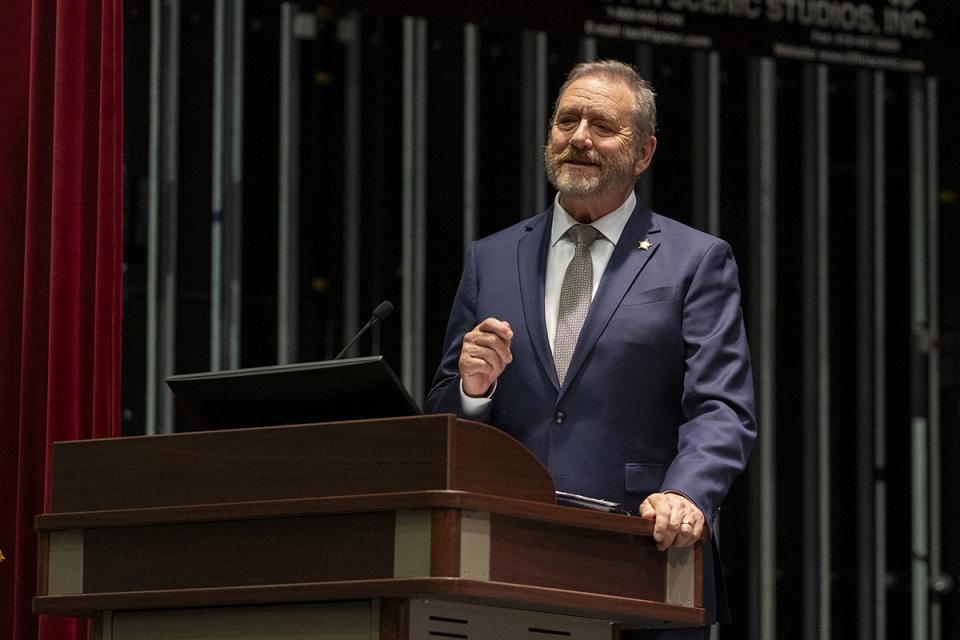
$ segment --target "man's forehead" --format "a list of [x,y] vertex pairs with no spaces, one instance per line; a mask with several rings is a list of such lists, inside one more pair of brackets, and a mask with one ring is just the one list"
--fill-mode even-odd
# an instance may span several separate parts
[[576,80],[565,89],[558,103],[558,110],[592,111],[606,113],[613,111],[619,112],[631,109],[633,96],[625,82],[618,80],[612,80],[599,76],[590,76]]

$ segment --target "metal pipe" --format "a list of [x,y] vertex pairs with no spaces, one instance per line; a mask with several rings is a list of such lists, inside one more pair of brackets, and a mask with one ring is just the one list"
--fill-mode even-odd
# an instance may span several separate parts
[[479,89],[478,75],[479,29],[476,24],[468,23],[464,25],[464,87],[463,120],[464,140],[463,159],[463,249],[465,254],[470,244],[475,238],[478,230],[477,215],[478,153]]
[[232,30],[229,75],[229,157],[226,193],[230,223],[226,231],[224,279],[227,284],[226,324],[227,364],[230,369],[240,368],[241,355],[242,293],[243,185],[244,51],[245,10],[243,0],[234,0],[231,6],[230,19]]
[[403,17],[403,57],[402,212],[403,241],[402,270],[403,274],[401,320],[403,338],[402,349],[402,378],[414,398],[421,399],[423,394],[424,361],[425,249],[426,187],[425,178],[426,144],[427,77],[426,56],[427,21],[421,18]]
[[522,35],[523,62],[521,67],[522,105],[522,128],[523,132],[522,153],[522,166],[520,216],[526,217],[546,206],[546,188],[543,163],[543,147],[545,140],[548,121],[546,88],[547,64],[547,33],[525,31]]
[[[767,427],[757,442],[751,469],[751,541],[757,552],[751,559],[751,602],[769,602],[776,592],[776,442],[775,438],[776,410],[776,209],[776,64],[770,57],[750,60],[750,155],[750,242],[751,290],[749,296],[751,320],[751,343],[755,352],[754,370],[756,375],[759,424]],[[767,606],[750,616],[752,637],[776,637],[775,609]]]
[[281,4],[280,33],[279,138],[278,222],[277,339],[277,363],[283,365],[297,360],[298,261],[299,169],[299,46],[296,34],[296,17],[299,9],[297,3],[285,2]]
[[161,158],[162,165],[160,201],[161,219],[159,228],[160,238],[159,270],[162,280],[160,284],[159,328],[159,379],[157,380],[159,404],[159,433],[170,433],[174,432],[174,411],[172,393],[165,387],[164,380],[175,371],[177,284],[178,163],[179,78],[180,0],[168,0],[167,18],[164,24],[166,33],[164,53],[164,87],[163,92]]
[[146,319],[145,434],[152,435],[157,434],[157,400],[159,369],[158,345],[159,251],[160,164],[161,90],[162,69],[161,60],[163,31],[162,26],[162,0],[152,0],[150,7],[150,52],[148,160],[148,203],[147,236]]
[[874,436],[873,404],[876,391],[871,373],[874,366],[872,347],[874,306],[872,261],[873,249],[873,140],[875,124],[873,117],[872,72],[862,70],[857,72],[857,181],[856,260],[857,264],[856,311],[857,339],[857,370],[863,374],[857,377],[857,484],[856,488],[857,534],[857,632],[859,640],[873,640],[875,636],[875,577],[873,567],[875,547]]
[[691,154],[693,162],[693,219],[696,226],[714,235],[719,235],[719,68],[719,53],[711,52],[693,52],[692,95],[692,135]]
[[805,627],[809,636],[829,638],[831,634],[830,462],[829,264],[828,94],[826,65],[806,65],[803,70],[804,113],[803,124],[803,182],[804,236],[813,239],[814,244],[803,256],[803,316],[804,460],[804,534],[803,538]]
[[691,57],[692,72],[691,95],[691,145],[690,149],[691,161],[692,195],[692,225],[705,231],[707,226],[707,202],[709,198],[707,183],[708,179],[707,158],[708,117],[707,58],[708,52],[694,51]]
[[873,327],[874,447],[874,493],[875,497],[874,516],[874,530],[876,537],[874,560],[875,616],[874,626],[877,640],[886,640],[886,582],[887,574],[886,497],[886,428],[887,416],[885,400],[886,378],[886,202],[885,192],[886,182],[885,155],[886,151],[885,82],[884,72],[876,71],[873,75],[872,103],[873,107],[873,252],[873,293],[874,307]]
[[[361,206],[361,158],[360,154],[362,134],[361,111],[361,54],[362,50],[361,17],[359,12],[353,11],[339,23],[339,39],[345,46],[344,145],[344,266],[342,342],[347,343],[360,325],[359,297],[360,283],[360,228]],[[356,354],[356,346],[349,353]]]
[[718,236],[720,232],[720,54],[712,50],[707,56],[707,158],[707,232]]
[[[635,65],[641,76],[647,81],[652,83],[653,77],[653,48],[650,44],[644,43],[640,43],[636,45],[635,59]],[[654,168],[652,165],[643,174],[638,183],[637,189],[639,198],[647,207],[653,207],[653,190]]]
[[[926,159],[927,171],[926,194],[927,206],[926,210],[928,267],[927,287],[928,291],[928,372],[929,460],[929,543],[931,586],[933,591],[938,594],[944,592],[949,584],[949,578],[942,573],[942,478],[940,454],[941,449],[940,374],[939,271],[939,219],[938,198],[939,170],[938,159],[939,145],[938,80],[929,76],[926,80]],[[936,639],[943,636],[942,606],[939,598],[930,598],[930,637]]]
[[911,77],[909,84],[910,171],[911,307],[913,345],[911,351],[911,525],[912,640],[924,640],[929,637],[929,561],[928,458],[927,441],[928,425],[927,346],[929,342],[927,304],[927,203],[925,111],[924,105],[925,91],[921,78]]
[[[764,426],[763,436],[757,440],[750,478],[752,511],[755,515],[751,521],[751,540],[758,553],[752,558],[752,593],[757,601],[762,602],[766,594],[776,594],[776,580],[771,568],[776,566],[776,432],[773,427],[776,423],[776,244],[776,65],[770,57],[750,60],[749,71],[750,138],[749,143],[750,184],[749,191],[750,236],[750,287],[751,343],[756,354],[754,368],[757,386],[757,415],[759,424]],[[777,624],[773,611],[765,610],[751,617],[752,633],[759,637],[775,637],[769,626]]]
[[537,31],[535,51],[536,61],[534,107],[535,125],[532,130],[532,134],[536,136],[534,142],[534,158],[535,164],[534,183],[534,206],[526,216],[547,206],[547,183],[545,177],[544,159],[542,151],[544,144],[549,121],[547,87],[547,62],[548,50],[547,33]]
[[223,266],[222,248],[223,242],[223,164],[225,153],[224,131],[225,123],[224,111],[225,99],[226,32],[228,28],[226,16],[226,0],[214,0],[214,21],[213,82],[212,90],[213,96],[211,158],[211,241],[210,264],[210,329],[209,366],[211,371],[221,370],[222,326],[222,288]]
[[816,65],[816,174],[817,248],[816,252],[817,270],[817,381],[818,481],[818,493],[819,581],[821,637],[827,640],[831,637],[831,579],[832,571],[830,517],[831,496],[830,491],[831,476],[830,469],[831,454],[830,443],[831,424],[830,417],[831,395],[830,359],[829,242],[829,141],[827,65]]

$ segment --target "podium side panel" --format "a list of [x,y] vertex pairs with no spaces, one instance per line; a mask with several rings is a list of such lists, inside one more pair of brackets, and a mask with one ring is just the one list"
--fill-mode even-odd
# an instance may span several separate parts
[[83,593],[101,593],[166,589],[183,589],[385,578],[393,577],[394,513],[384,512],[220,522],[90,529],[85,532]]
[[298,638],[314,640],[379,640],[380,636],[377,615],[371,600],[355,602],[175,610],[117,612],[113,614],[110,632],[103,640],[237,640],[275,640],[279,638]]
[[491,556],[490,579],[494,581],[587,592],[654,601],[664,601],[666,578],[666,554],[657,551],[652,538],[606,531],[547,525],[542,523],[494,515],[491,524]]

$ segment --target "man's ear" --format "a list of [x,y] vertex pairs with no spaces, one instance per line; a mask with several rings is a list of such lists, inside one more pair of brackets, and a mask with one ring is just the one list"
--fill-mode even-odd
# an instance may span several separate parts
[[638,177],[649,168],[653,158],[657,143],[657,137],[650,135],[640,149],[634,164],[634,175]]

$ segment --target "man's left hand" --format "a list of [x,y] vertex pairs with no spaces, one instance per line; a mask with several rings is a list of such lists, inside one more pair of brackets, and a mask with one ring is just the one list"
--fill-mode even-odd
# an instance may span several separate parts
[[639,513],[642,518],[655,521],[654,530],[654,539],[657,543],[657,549],[662,551],[672,548],[681,548],[693,546],[704,535],[705,521],[703,514],[694,503],[681,494],[673,493],[655,493],[650,495],[640,504]]

